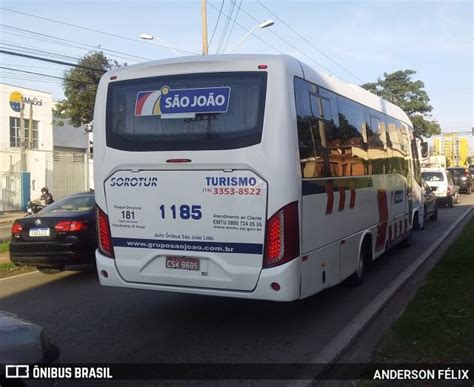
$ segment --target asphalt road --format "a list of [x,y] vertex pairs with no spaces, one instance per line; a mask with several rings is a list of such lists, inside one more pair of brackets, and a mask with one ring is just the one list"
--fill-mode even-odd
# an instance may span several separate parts
[[410,263],[438,238],[474,201],[474,195],[468,196],[463,195],[461,204],[454,207],[440,209],[438,222],[428,222],[425,229],[415,233],[413,245],[408,249],[396,248],[377,260],[371,268],[363,285],[355,288],[342,284],[305,300],[291,303],[276,303],[113,288],[101,288],[94,269],[50,275],[36,273],[0,280],[0,310],[8,311],[43,326],[53,341],[61,350],[60,362],[231,362],[274,362],[307,363],[384,288]]

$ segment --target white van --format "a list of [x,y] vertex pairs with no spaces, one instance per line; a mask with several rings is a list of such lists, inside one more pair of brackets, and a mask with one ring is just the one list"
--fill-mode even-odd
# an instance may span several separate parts
[[443,168],[422,168],[422,176],[431,189],[435,194],[439,203],[452,207],[454,203],[459,203],[459,187],[455,184],[452,176],[449,171]]

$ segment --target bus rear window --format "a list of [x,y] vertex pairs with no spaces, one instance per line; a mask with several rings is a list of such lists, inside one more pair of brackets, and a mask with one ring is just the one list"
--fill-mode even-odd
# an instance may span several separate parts
[[233,72],[229,73],[207,73],[154,77],[109,83],[106,119],[106,130],[107,146],[117,149],[135,151],[186,150],[203,150],[239,148],[256,144],[261,141],[267,77],[266,72]]

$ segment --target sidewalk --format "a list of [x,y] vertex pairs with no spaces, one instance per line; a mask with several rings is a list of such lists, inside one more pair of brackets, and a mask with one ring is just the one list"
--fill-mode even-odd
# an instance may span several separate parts
[[10,234],[11,226],[13,223],[15,219],[25,217],[26,213],[22,211],[9,211],[7,212],[0,212],[0,242],[2,242],[6,241],[10,239]]
[[0,211],[0,226],[6,223],[11,224],[14,220],[18,218],[26,216],[26,212],[22,211]]

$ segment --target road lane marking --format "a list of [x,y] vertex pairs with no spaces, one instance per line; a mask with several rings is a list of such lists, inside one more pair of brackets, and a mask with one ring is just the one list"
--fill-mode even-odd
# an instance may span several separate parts
[[4,278],[0,279],[0,282],[11,279],[32,274],[39,273],[39,271],[34,271],[30,272],[17,275]]

